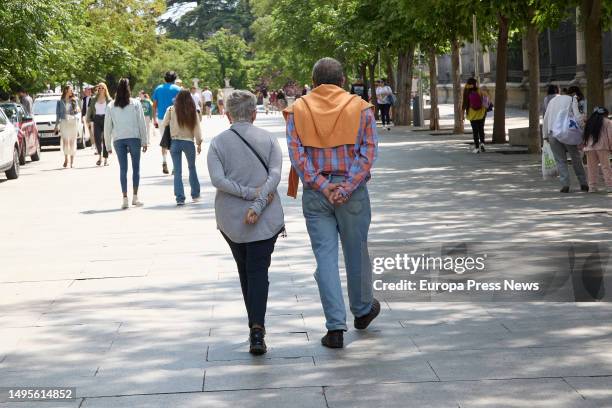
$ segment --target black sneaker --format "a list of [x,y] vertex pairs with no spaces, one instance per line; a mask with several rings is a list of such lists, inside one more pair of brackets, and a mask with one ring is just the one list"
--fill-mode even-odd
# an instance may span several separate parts
[[359,330],[366,329],[373,320],[379,315],[380,311],[380,304],[378,300],[374,298],[373,300],[371,309],[369,313],[361,317],[356,317],[354,320],[354,327]]
[[250,342],[250,347],[249,352],[254,355],[262,355],[266,353],[267,349],[266,344],[264,339],[265,335],[265,330],[260,328],[251,328],[249,340]]
[[167,163],[163,163],[162,166],[162,170],[163,174],[169,174]]
[[329,348],[343,348],[343,330],[330,330],[321,340],[322,345]]
[[569,193],[570,189],[570,187],[569,186],[565,186],[559,191],[562,193]]
[[581,191],[585,192],[589,192],[589,186],[587,185],[581,185]]

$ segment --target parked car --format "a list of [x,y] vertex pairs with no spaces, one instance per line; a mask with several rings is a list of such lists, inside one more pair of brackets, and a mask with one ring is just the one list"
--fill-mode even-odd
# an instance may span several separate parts
[[7,117],[2,109],[0,109],[0,171],[4,171],[8,179],[14,179],[18,178],[20,169],[19,162],[19,153],[18,130]]
[[21,105],[16,103],[0,103],[0,107],[9,119],[18,129],[19,155],[19,164],[24,166],[27,157],[30,157],[32,161],[39,161],[41,151],[38,130],[35,122],[31,116],[28,116]]
[[[49,145],[60,145],[60,134],[54,134],[56,123],[56,109],[57,103],[61,98],[61,94],[39,94],[34,101],[33,108],[33,112],[36,124],[39,132],[41,144],[44,146]],[[78,116],[79,123],[77,139],[77,148],[81,149],[91,144],[89,133],[85,131],[85,125],[80,114]],[[79,101],[79,106],[82,104]]]

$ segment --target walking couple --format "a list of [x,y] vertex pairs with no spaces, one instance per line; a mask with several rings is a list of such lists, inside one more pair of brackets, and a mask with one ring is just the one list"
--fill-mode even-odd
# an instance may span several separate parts
[[[371,216],[369,196],[366,184],[370,178],[370,171],[377,154],[376,124],[371,105],[356,95],[351,95],[343,90],[344,77],[341,64],[332,58],[323,58],[314,65],[312,76],[315,88],[285,111],[287,140],[292,167],[290,175],[288,196],[296,197],[299,178],[303,183],[302,208],[317,264],[315,275],[326,320],[327,334],[320,340],[325,347],[343,348],[343,332],[347,330],[346,313],[338,267],[338,234],[342,244],[347,275],[348,297],[356,329],[365,329],[380,312],[380,303],[372,296],[372,275],[367,246],[367,237]],[[215,203],[217,225],[230,247],[237,265],[250,328],[250,352],[257,355],[265,353],[265,317],[269,285],[268,270],[277,237],[284,229],[284,215],[277,189],[281,176],[282,155],[279,143],[273,135],[252,125],[256,115],[256,98],[251,92],[235,91],[225,101],[227,117],[232,124],[230,129],[213,138],[208,154],[208,166],[212,184],[217,188]]]

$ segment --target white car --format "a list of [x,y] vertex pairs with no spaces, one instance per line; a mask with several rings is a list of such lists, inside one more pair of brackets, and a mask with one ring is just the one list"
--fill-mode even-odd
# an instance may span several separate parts
[[6,116],[2,109],[0,109],[0,171],[4,171],[8,179],[15,179],[19,177],[19,155],[18,130]]
[[[61,98],[61,94],[39,94],[34,101],[33,108],[33,112],[36,124],[38,128],[41,145],[60,145],[60,134],[55,134],[56,120],[56,111],[57,103]],[[85,132],[85,124],[80,113],[78,115],[79,123],[77,139],[77,147],[81,149],[91,144],[89,137],[89,132]]]

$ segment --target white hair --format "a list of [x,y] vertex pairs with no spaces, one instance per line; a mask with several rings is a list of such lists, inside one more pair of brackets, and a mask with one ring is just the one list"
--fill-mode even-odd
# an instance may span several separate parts
[[225,107],[234,122],[246,121],[250,122],[252,118],[252,114],[256,109],[256,98],[254,94],[245,90],[235,90],[228,96],[225,102]]

